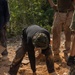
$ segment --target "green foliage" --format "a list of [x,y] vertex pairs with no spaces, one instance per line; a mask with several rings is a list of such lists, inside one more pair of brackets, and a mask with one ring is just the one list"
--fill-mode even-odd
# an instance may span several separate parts
[[11,18],[10,16],[10,25],[8,29],[7,28],[8,32],[8,33],[11,37],[13,35],[17,35],[21,34],[23,28],[30,25],[35,24],[39,25],[49,30],[50,32],[51,28],[53,19],[53,13],[54,15],[52,8],[50,6],[48,1],[46,0],[9,0],[8,3],[9,1],[10,14]]

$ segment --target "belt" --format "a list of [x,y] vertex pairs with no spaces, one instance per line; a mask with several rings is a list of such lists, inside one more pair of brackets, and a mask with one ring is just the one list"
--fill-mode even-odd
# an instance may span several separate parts
[[67,11],[60,10],[55,11],[58,12],[65,13],[69,12],[73,12],[75,10],[65,10]]

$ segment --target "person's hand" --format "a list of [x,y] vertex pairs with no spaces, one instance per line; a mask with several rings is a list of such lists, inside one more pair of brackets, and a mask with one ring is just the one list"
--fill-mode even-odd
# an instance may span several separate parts
[[55,4],[52,8],[56,11],[58,10],[58,6],[56,5]]
[[33,72],[33,75],[37,75],[36,72]]

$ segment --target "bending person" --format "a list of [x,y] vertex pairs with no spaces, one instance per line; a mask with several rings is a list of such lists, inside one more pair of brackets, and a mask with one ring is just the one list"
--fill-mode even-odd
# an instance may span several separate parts
[[52,53],[51,49],[49,43],[50,45],[50,36],[49,32],[45,29],[40,27],[41,26],[35,25],[31,25],[33,26],[30,26],[26,28],[23,30],[22,39],[22,46],[16,51],[16,55],[11,65],[9,72],[11,75],[17,75],[18,70],[20,66],[21,62],[23,59],[27,51],[28,53],[29,58],[30,62],[30,65],[33,72],[33,75],[36,75],[36,68],[35,63],[36,65],[35,57],[35,53],[34,48],[36,47],[37,48],[41,48],[42,52],[42,54],[44,54],[46,58],[46,63],[48,71],[50,75],[57,75],[54,69],[54,65]]

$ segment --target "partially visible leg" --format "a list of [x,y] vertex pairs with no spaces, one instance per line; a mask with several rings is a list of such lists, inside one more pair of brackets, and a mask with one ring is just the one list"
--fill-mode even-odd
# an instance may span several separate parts
[[9,73],[12,75],[17,75],[18,70],[20,66],[22,60],[26,52],[27,51],[23,51],[25,50],[21,47],[16,51],[16,55],[10,67]]
[[6,30],[6,26],[2,28],[0,36],[1,36],[0,40],[3,47],[5,47],[5,49],[2,53],[1,52],[2,56],[7,56],[8,55],[7,48],[7,37]]
[[30,62],[30,65],[33,72],[33,75],[36,75],[36,68],[35,64],[36,66],[35,61],[35,54],[34,47],[32,46],[28,46],[31,48],[28,48],[28,54]]
[[65,60],[67,61],[68,55],[69,51],[70,53],[71,41],[71,33],[69,29],[67,27],[65,33],[65,39],[66,37],[65,42],[65,49],[67,49],[63,51],[64,53]]
[[61,60],[59,54],[60,50],[59,52],[60,44],[60,34],[62,29],[61,26],[60,18],[58,14],[59,13],[56,13],[53,24],[53,43],[52,47],[54,54],[54,61],[57,62]]
[[74,34],[73,44],[72,42],[72,47],[69,58],[68,57],[67,65],[70,66],[75,65],[75,36]]
[[74,38],[72,42],[74,42],[72,44],[72,48],[70,54],[71,56],[75,56],[75,36],[74,34]]
[[70,27],[72,19],[73,13],[74,12],[69,12],[68,16],[66,16],[67,18],[66,22],[64,26],[65,39],[65,47],[66,51],[65,49],[64,52],[65,59],[67,62],[68,54],[70,52],[71,42],[71,31],[69,27]]
[[65,50],[62,52],[64,52],[64,56],[66,62],[68,58],[68,53],[70,52],[71,42],[71,36],[70,32],[68,33],[67,31],[66,34],[65,33],[66,37],[65,41],[66,39],[65,44]]

